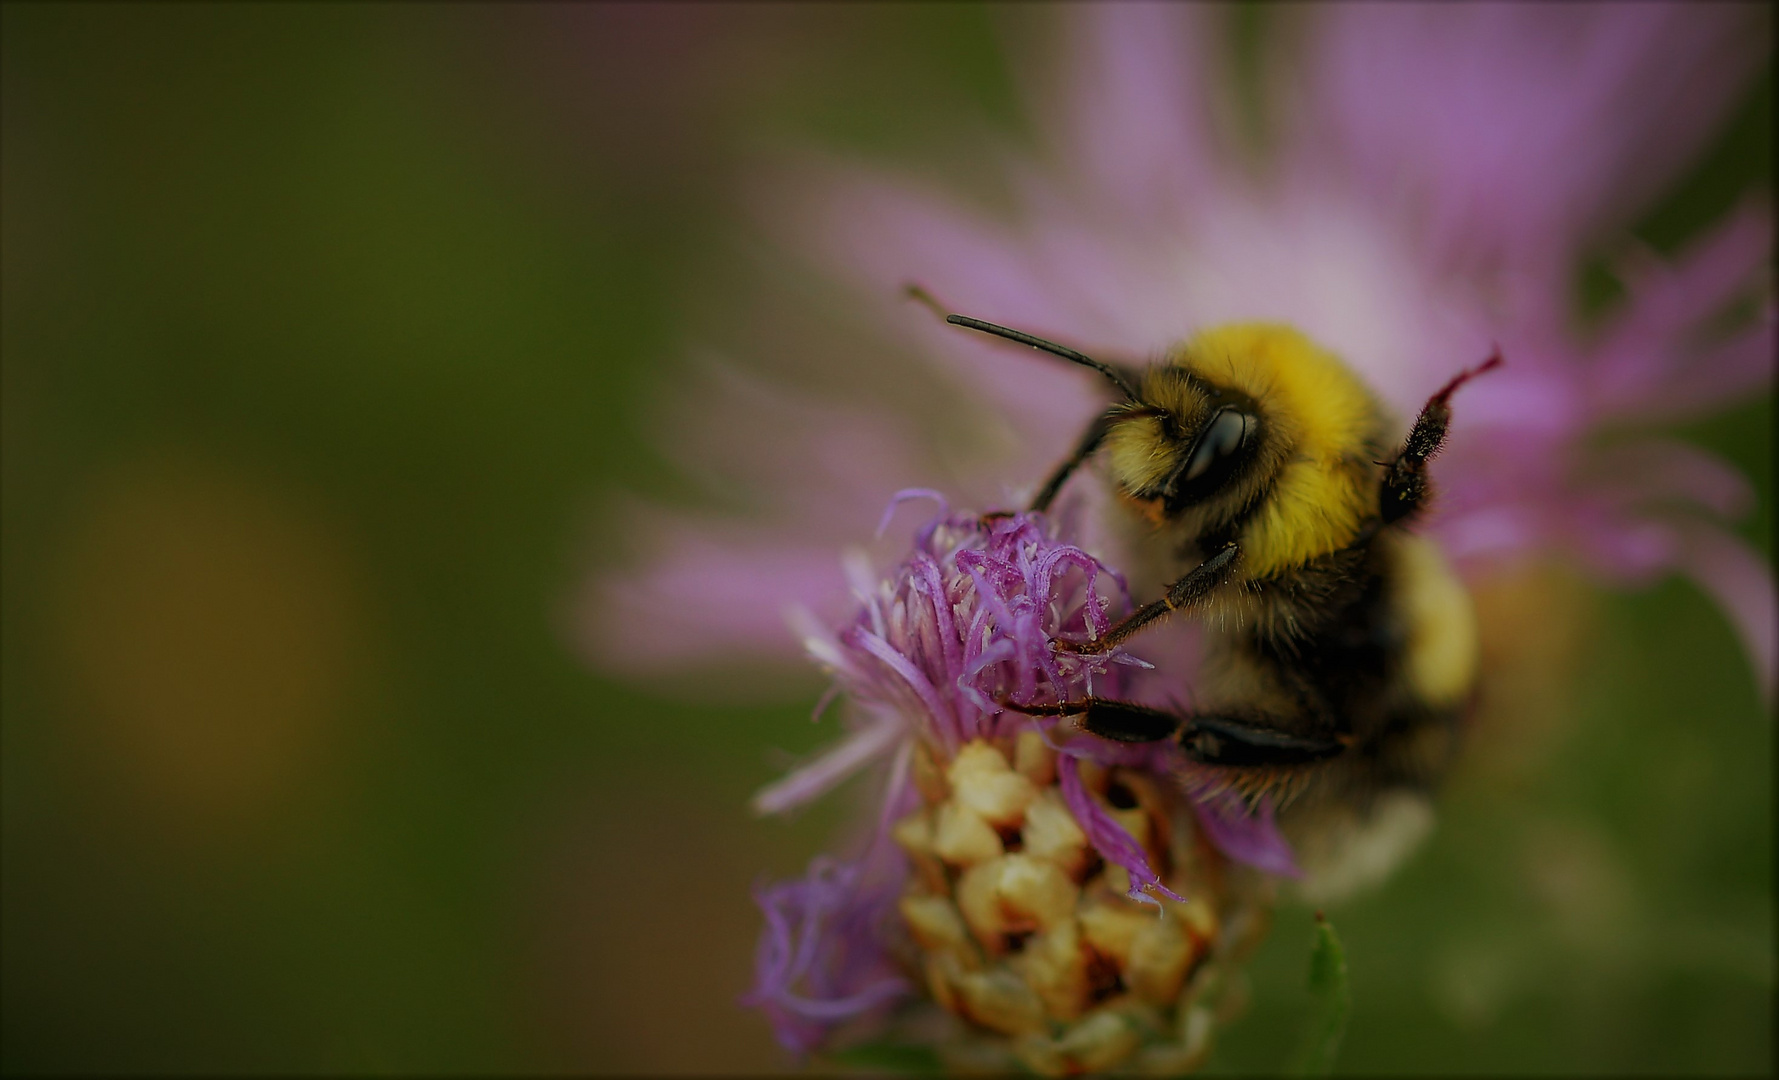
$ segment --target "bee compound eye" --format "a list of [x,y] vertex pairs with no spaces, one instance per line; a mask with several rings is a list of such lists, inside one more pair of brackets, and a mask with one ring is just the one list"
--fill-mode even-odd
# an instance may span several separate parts
[[1219,413],[1208,426],[1195,445],[1183,476],[1184,481],[1190,483],[1205,475],[1213,465],[1234,453],[1245,444],[1254,421],[1251,415],[1233,410],[1226,410]]

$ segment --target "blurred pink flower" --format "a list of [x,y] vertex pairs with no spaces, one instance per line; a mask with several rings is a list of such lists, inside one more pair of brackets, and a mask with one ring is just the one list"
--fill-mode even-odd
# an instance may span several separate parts
[[[1264,56],[1272,151],[1258,164],[1233,138],[1223,9],[1127,3],[1049,9],[1060,19],[1061,62],[1023,65],[1062,78],[1029,87],[1030,119],[1043,144],[1039,161],[1007,155],[1012,212],[991,214],[912,178],[827,160],[800,165],[762,190],[772,228],[856,294],[904,356],[930,359],[971,393],[980,430],[1015,433],[1018,453],[934,464],[910,415],[870,402],[802,398],[725,374],[680,403],[671,445],[766,505],[749,523],[654,510],[638,517],[647,555],[640,568],[596,580],[583,626],[591,655],[617,671],[677,670],[699,660],[796,663],[797,638],[780,627],[785,604],[800,604],[831,625],[845,616],[848,591],[835,554],[898,488],[925,482],[980,506],[1009,505],[1008,483],[1034,483],[1103,403],[1094,377],[946,327],[899,299],[898,285],[916,278],[959,310],[1077,344],[1107,358],[1151,356],[1199,327],[1235,319],[1287,321],[1344,357],[1405,418],[1443,381],[1499,344],[1509,366],[1468,390],[1436,475],[1444,497],[1431,528],[1463,569],[1510,557],[1568,556],[1606,581],[1634,585],[1679,571],[1715,597],[1740,632],[1763,690],[1771,692],[1777,659],[1771,569],[1724,525],[1749,508],[1750,488],[1736,470],[1707,452],[1652,434],[1596,439],[1705,413],[1766,386],[1772,375],[1771,224],[1766,205],[1752,200],[1667,261],[1634,249],[1622,230],[1704,145],[1767,51],[1764,8],[1732,4],[1331,5],[1289,13],[1302,28]],[[1578,325],[1572,283],[1587,252],[1617,249],[1624,296],[1592,329]],[[832,386],[871,362],[849,341],[804,342],[787,332],[784,348],[821,348]],[[1759,314],[1738,324],[1723,316],[1751,300]]]
[[[1771,568],[1725,527],[1751,503],[1745,479],[1717,457],[1650,431],[1752,394],[1772,379],[1771,224],[1766,205],[1751,199],[1668,261],[1636,248],[1624,229],[1703,147],[1766,53],[1765,9],[1735,5],[1328,5],[1280,15],[1298,21],[1262,55],[1268,150],[1258,155],[1238,138],[1223,8],[1129,3],[1054,8],[1057,56],[1022,67],[1062,77],[1026,87],[1038,156],[1002,153],[1011,206],[993,213],[918,179],[823,158],[788,166],[759,188],[771,229],[855,298],[854,316],[876,320],[911,385],[931,384],[918,356],[954,388],[941,403],[915,393],[819,397],[720,368],[676,399],[665,442],[692,470],[758,502],[751,519],[636,507],[641,567],[597,578],[582,621],[588,653],[616,672],[681,674],[699,661],[794,672],[806,641],[851,697],[845,740],[758,797],[768,813],[808,801],[868,764],[891,761],[885,804],[858,863],[818,859],[806,879],[760,889],[767,920],[753,995],[789,1047],[810,1049],[846,1020],[877,1014],[913,989],[885,953],[906,868],[885,830],[912,801],[907,762],[915,739],[951,745],[1016,720],[989,707],[978,678],[1039,672],[1058,624],[1023,635],[1010,609],[995,616],[1004,656],[950,655],[945,644],[977,639],[937,630],[947,604],[890,633],[885,614],[961,586],[972,559],[1005,543],[943,518],[908,560],[881,548],[848,576],[839,557],[896,491],[922,483],[979,508],[1013,507],[1105,404],[1094,376],[943,326],[899,296],[916,279],[957,309],[1128,361],[1155,355],[1199,328],[1237,319],[1287,322],[1344,357],[1401,417],[1498,344],[1507,367],[1465,390],[1448,448],[1434,468],[1443,498],[1429,528],[1464,571],[1515,558],[1568,558],[1607,582],[1634,586],[1677,571],[1711,594],[1739,630],[1763,691],[1772,693],[1778,649]],[[1213,798],[1194,805],[1203,832],[1229,857],[1284,875],[1295,868],[1266,811],[1249,817]],[[825,386],[896,381],[867,348],[790,325],[774,347],[819,356]],[[1101,830],[1068,759],[1057,780],[1104,859],[1127,865],[1133,890],[1160,885],[1122,832]],[[1081,561],[1115,547],[1090,510],[1107,496],[1083,476],[1056,509]],[[1585,259],[1613,251],[1624,295],[1590,326],[1574,310],[1574,281]],[[936,454],[931,430],[957,401],[982,443],[1017,443],[1012,453]],[[978,610],[1047,591],[1032,562],[987,592]],[[1045,674],[1049,686],[1150,677],[1114,666]],[[1189,628],[1167,627],[1181,642],[1143,644],[1182,679]],[[871,566],[895,566],[887,596]],[[786,609],[804,612],[798,633],[784,629]]]

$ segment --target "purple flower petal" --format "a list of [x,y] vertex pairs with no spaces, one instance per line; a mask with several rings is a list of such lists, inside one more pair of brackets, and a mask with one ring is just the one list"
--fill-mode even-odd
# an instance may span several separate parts
[[1033,113],[1060,117],[1061,137],[1054,148],[1060,166],[1081,174],[1095,202],[1136,222],[1180,224],[1194,194],[1204,188],[1208,174],[1227,166],[1228,158],[1214,136],[1213,97],[1225,51],[1220,48],[1224,14],[1210,5],[1138,2],[1057,8],[1073,48],[1065,79],[1054,94],[1041,87],[1035,96]]
[[[809,248],[853,278],[865,296],[874,298],[885,325],[941,363],[983,401],[1023,419],[1022,432],[1032,439],[1028,461],[1034,474],[1060,453],[1096,410],[1092,374],[1037,358],[997,341],[937,322],[930,314],[900,299],[902,284],[915,278],[953,308],[1060,340],[1079,340],[1119,324],[1085,308],[1071,282],[1050,280],[1047,261],[1024,250],[1025,241],[958,208],[951,200],[911,182],[889,185],[876,176],[840,169],[812,173],[788,192],[775,190],[775,227],[802,232]],[[1099,341],[1127,342],[1116,336]]]
[[1773,702],[1776,672],[1779,668],[1779,617],[1771,565],[1747,544],[1721,529],[1699,524],[1685,526],[1679,567],[1722,606],[1736,628],[1753,667],[1763,700],[1770,706]]
[[794,770],[756,794],[751,804],[755,813],[763,815],[781,813],[810,802],[837,786],[861,768],[898,746],[905,740],[906,730],[899,720],[878,722],[855,732],[847,738],[823,751],[814,760]]
[[1672,265],[1646,255],[1641,266],[1626,272],[1629,295],[1622,315],[1613,321],[1588,373],[1593,410],[1598,419],[1675,419],[1719,406],[1770,381],[1774,370],[1774,316],[1770,304],[1755,323],[1713,344],[1700,344],[1701,328],[1738,299],[1749,296],[1769,273],[1773,222],[1766,205],[1753,202],[1692,244]]
[[884,950],[885,924],[893,915],[897,888],[873,887],[865,866],[817,856],[802,879],[755,887],[755,898],[767,921],[757,949],[755,986],[741,1001],[766,1013],[781,1044],[800,1054],[815,1049],[835,1024],[889,1005],[913,989],[896,971]]
[[1590,486],[1598,497],[1627,504],[1663,501],[1673,504],[1692,504],[1724,518],[1738,518],[1752,507],[1755,495],[1749,482],[1733,466],[1707,451],[1672,439],[1647,439],[1607,448],[1593,455],[1587,466],[1589,473],[1598,477]]
[[726,543],[713,539],[713,528],[689,523],[660,539],[655,563],[640,572],[597,580],[586,608],[592,616],[576,628],[586,653],[602,665],[634,674],[682,670],[688,660],[761,658],[791,665],[801,651],[799,642],[785,627],[783,612],[788,604],[800,604],[832,619],[844,601],[844,580],[835,564],[832,547]]
[[924,712],[929,731],[942,735],[941,744],[955,750],[957,744],[956,717],[948,702],[941,698],[936,688],[909,658],[880,636],[856,628],[844,640],[849,644],[866,651],[887,666],[915,696]]
[[1135,840],[1086,789],[1079,776],[1077,757],[1072,753],[1063,753],[1057,758],[1057,772],[1064,800],[1094,847],[1107,861],[1124,869],[1130,882],[1127,894],[1132,900],[1159,905],[1154,893],[1178,902],[1187,900],[1164,885],[1153,869],[1144,850]]
[[1345,4],[1318,8],[1300,123],[1290,142],[1318,152],[1302,161],[1305,169],[1346,169],[1370,194],[1420,216],[1432,243],[1472,264],[1500,253],[1534,266],[1644,206],[1699,148],[1758,63],[1767,43],[1758,9],[1732,4]]
[[[903,502],[916,499],[926,499],[936,502],[938,507],[936,515],[929,523],[929,527],[934,526],[949,514],[949,503],[943,494],[935,490],[923,488],[907,488],[895,493],[886,507],[876,529],[876,535],[881,537],[892,519],[896,510]],[[917,546],[924,550],[931,534],[924,526],[922,531],[917,537]]]
[[1229,858],[1281,876],[1298,877],[1302,875],[1289,844],[1277,830],[1272,805],[1263,800],[1257,810],[1251,810],[1238,793],[1225,791],[1218,795],[1194,801],[1193,806],[1201,826],[1214,845]]

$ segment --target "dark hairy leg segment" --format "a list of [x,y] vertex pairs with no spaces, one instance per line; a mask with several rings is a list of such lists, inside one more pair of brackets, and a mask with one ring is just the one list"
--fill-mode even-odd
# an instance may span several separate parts
[[1170,585],[1164,597],[1140,608],[1109,629],[1105,635],[1088,642],[1056,642],[1057,649],[1085,654],[1098,654],[1109,650],[1140,631],[1175,611],[1198,602],[1230,577],[1239,556],[1239,547],[1233,541],[1226,544],[1186,575]]
[[1384,524],[1390,524],[1412,516],[1430,502],[1431,488],[1426,475],[1427,462],[1442,448],[1451,420],[1450,398],[1459,387],[1472,378],[1500,366],[1503,359],[1498,346],[1485,361],[1475,368],[1462,371],[1430,398],[1419,414],[1396,458],[1384,464],[1386,469],[1379,496],[1380,515]]
[[1134,703],[1098,698],[1052,705],[1025,706],[1003,701],[1003,707],[1034,716],[1075,716],[1082,730],[1116,742],[1143,743],[1175,738],[1188,757],[1202,764],[1237,768],[1276,767],[1309,764],[1334,757],[1347,750],[1347,741],[1337,737],[1298,734],[1288,730],[1289,718],[1255,714],[1176,713]]

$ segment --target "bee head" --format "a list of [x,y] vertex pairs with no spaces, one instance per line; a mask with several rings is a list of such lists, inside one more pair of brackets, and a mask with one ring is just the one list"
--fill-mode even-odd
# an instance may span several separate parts
[[1081,452],[1058,472],[1034,505],[1045,507],[1068,472],[1096,447],[1103,446],[1119,493],[1182,541],[1201,541],[1216,536],[1239,540],[1245,574],[1264,577],[1345,547],[1357,536],[1366,517],[1377,513],[1377,476],[1382,420],[1375,398],[1343,363],[1290,327],[1276,324],[1233,324],[1202,331],[1141,375],[1021,331],[950,313],[919,285],[908,285],[905,292],[948,323],[1017,342],[1101,373],[1122,399],[1089,434]]
[[1239,534],[1249,567],[1286,566],[1339,548],[1355,534],[1371,500],[1380,421],[1373,398],[1342,363],[1288,327],[1242,323],[1203,331],[1145,372],[1130,401],[1112,410],[1104,446],[1111,474],[1122,496],[1183,539]]

